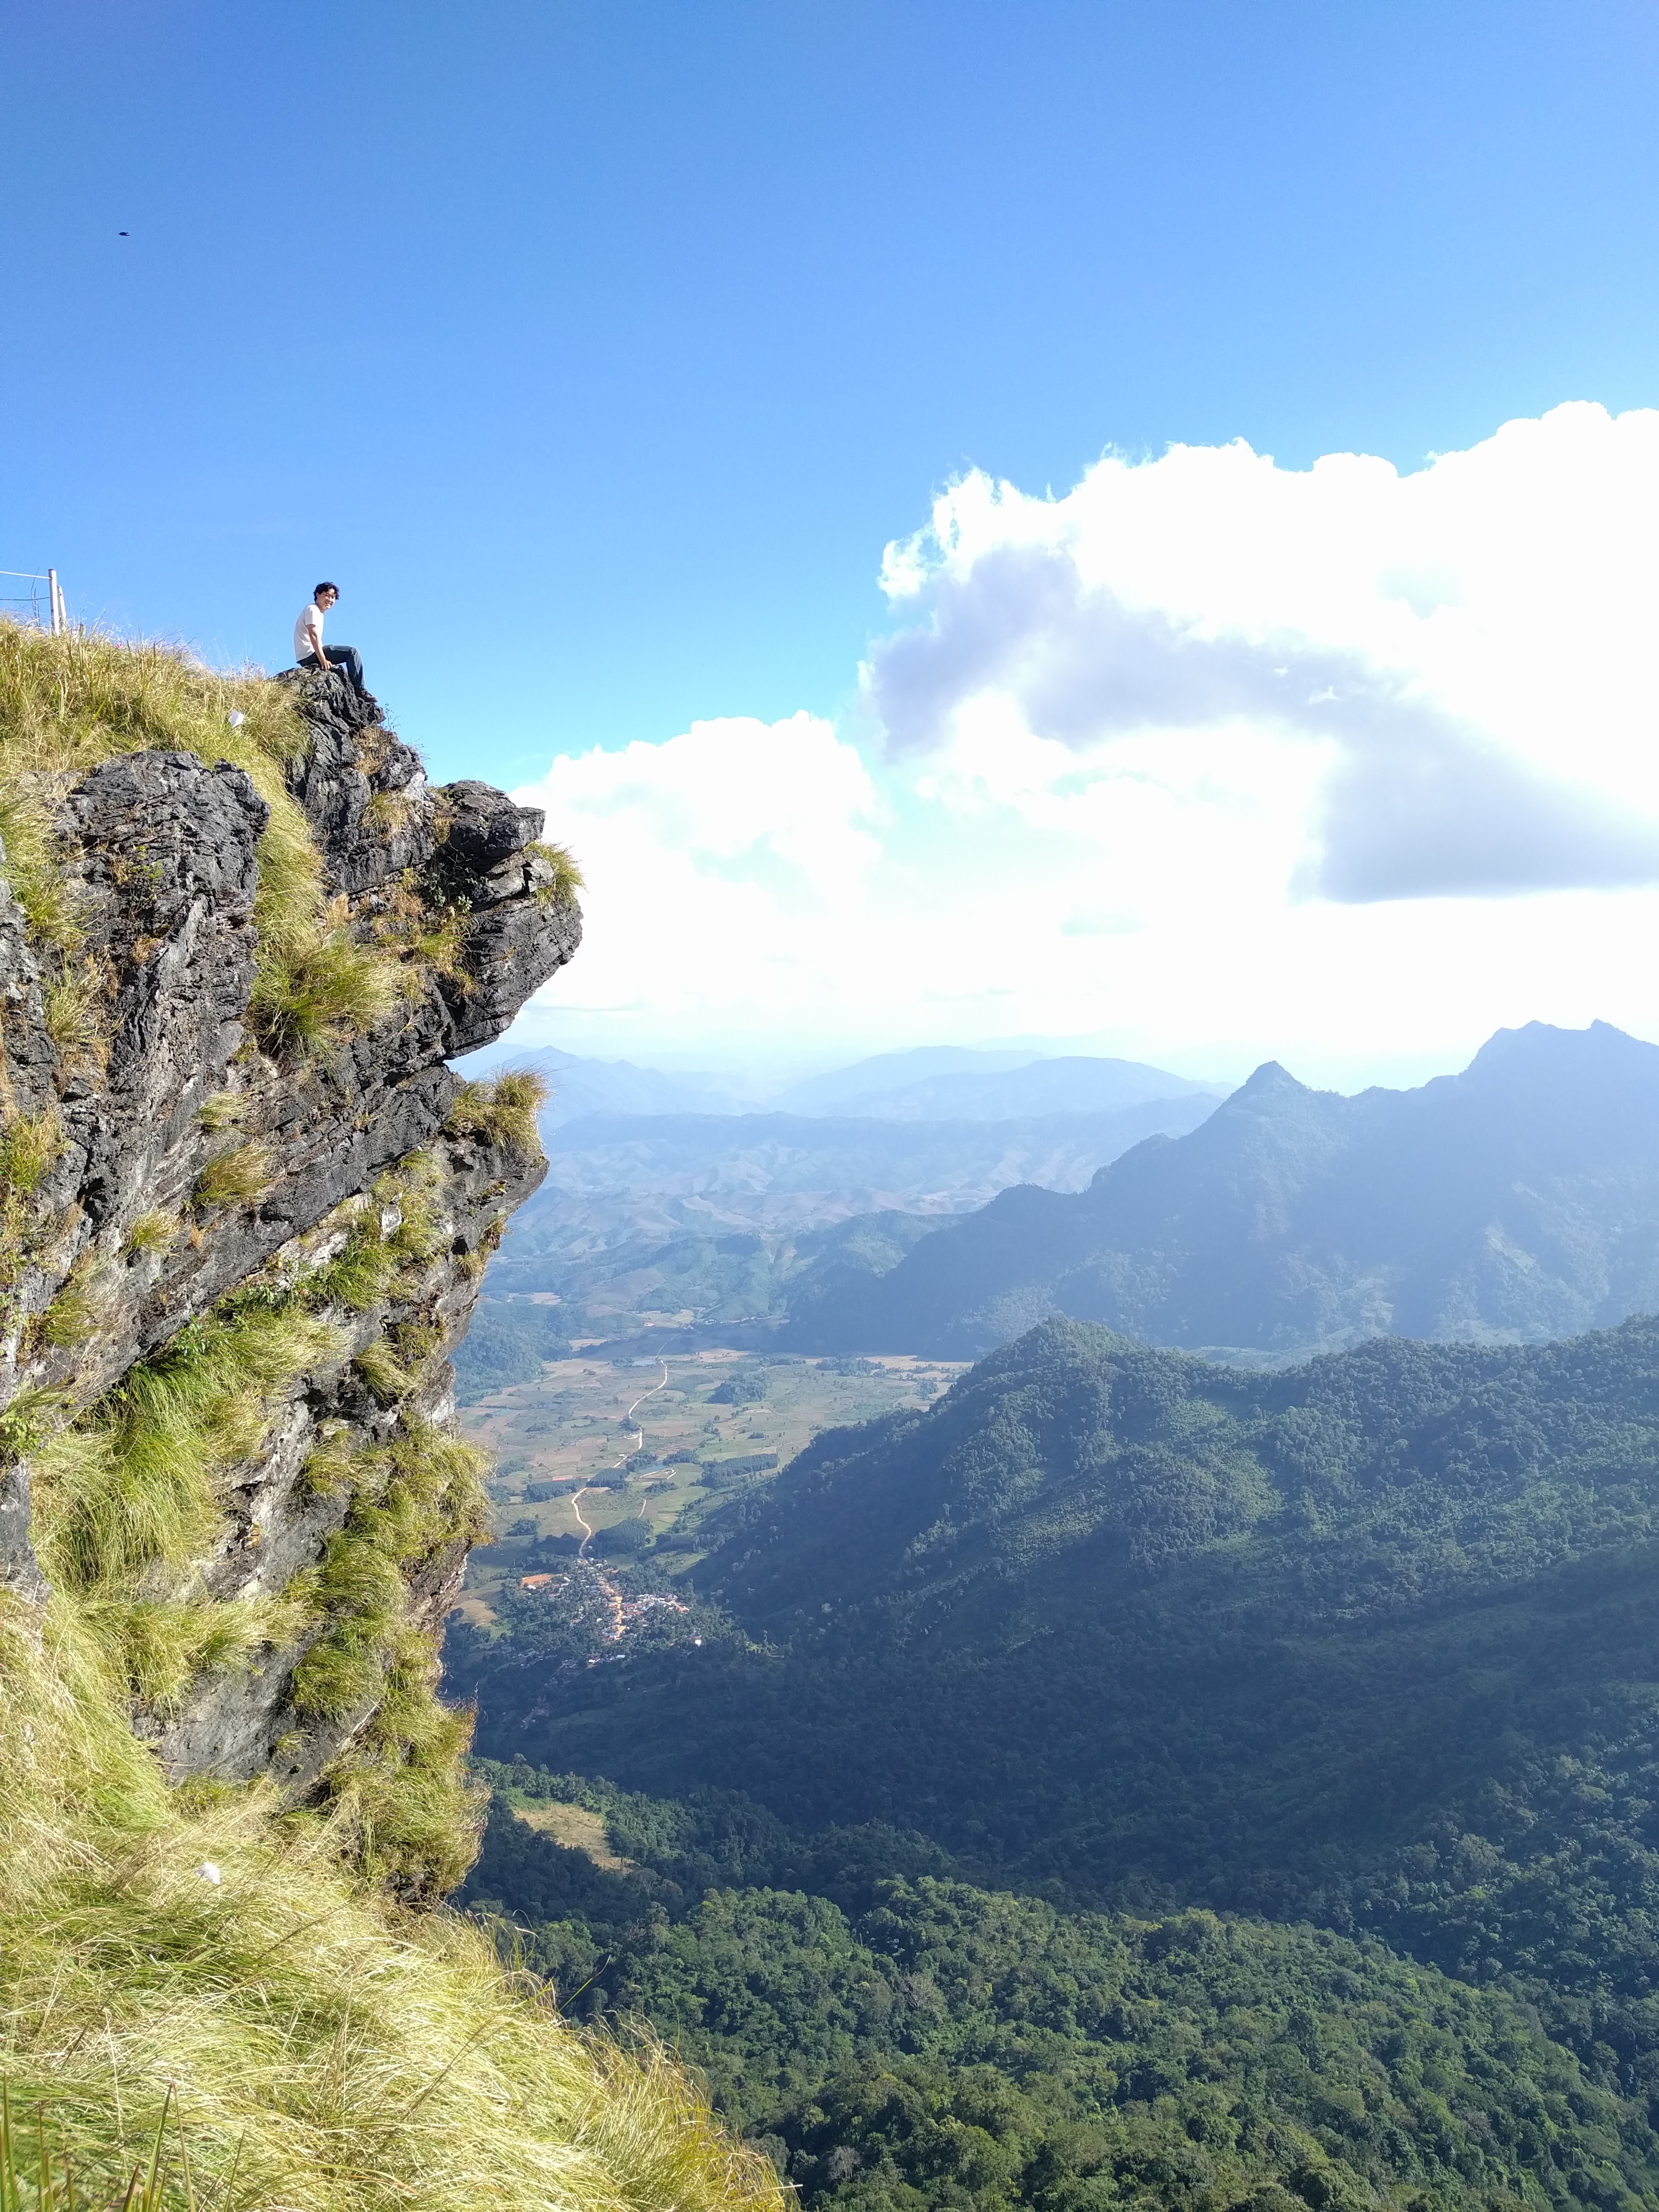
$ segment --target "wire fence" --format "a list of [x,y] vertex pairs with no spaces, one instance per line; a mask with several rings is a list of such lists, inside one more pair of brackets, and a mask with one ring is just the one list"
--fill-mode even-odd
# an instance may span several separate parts
[[0,586],[15,583],[28,585],[28,591],[14,593],[8,589],[0,589],[0,614],[49,630],[53,635],[64,633],[68,626],[63,593],[55,568],[42,573],[0,571]]

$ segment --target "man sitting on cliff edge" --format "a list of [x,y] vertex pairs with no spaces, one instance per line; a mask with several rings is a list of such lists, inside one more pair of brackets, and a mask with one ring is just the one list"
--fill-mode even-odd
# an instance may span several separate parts
[[296,665],[302,669],[338,669],[349,681],[359,699],[371,705],[374,703],[365,688],[361,655],[355,647],[337,645],[325,650],[323,643],[324,617],[339,598],[337,586],[326,580],[315,586],[313,597],[296,621],[295,631],[295,652]]

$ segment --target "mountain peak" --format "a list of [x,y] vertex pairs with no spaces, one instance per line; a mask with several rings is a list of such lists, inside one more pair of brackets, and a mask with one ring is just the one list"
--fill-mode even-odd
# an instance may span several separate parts
[[1659,1046],[1633,1036],[1599,1018],[1580,1030],[1536,1021],[1496,1031],[1480,1048],[1459,1079],[1511,1081],[1523,1075],[1532,1080],[1547,1073],[1583,1079],[1593,1070],[1635,1073],[1659,1073]]
[[1258,1066],[1231,1096],[1232,1102],[1247,1097],[1255,1098],[1279,1094],[1305,1097],[1313,1095],[1309,1086],[1303,1084],[1276,1060],[1269,1060]]

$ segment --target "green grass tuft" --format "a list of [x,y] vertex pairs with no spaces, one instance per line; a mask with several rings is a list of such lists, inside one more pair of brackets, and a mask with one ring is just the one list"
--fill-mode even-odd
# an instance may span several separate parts
[[307,1500],[339,1494],[342,1491],[353,1490],[366,1478],[365,1463],[349,1427],[341,1422],[322,1433],[307,1460],[302,1473],[303,1492]]
[[[70,956],[79,951],[84,934],[78,890],[62,868],[52,827],[52,781],[37,773],[19,775],[14,768],[10,774],[0,774],[0,843],[4,847],[3,876],[35,942]],[[3,625],[0,625],[0,659],[3,659]],[[6,761],[6,749],[0,743],[0,761]]]
[[454,985],[462,997],[470,994],[473,983],[466,964],[469,915],[463,908],[447,903],[434,907],[426,900],[414,871],[410,871],[386,893],[384,907],[372,925],[373,941],[383,952],[398,960],[398,987],[402,996],[413,1000],[423,995],[428,976],[437,975]]
[[310,1612],[310,1590],[303,1583],[277,1596],[250,1595],[222,1601],[202,1595],[188,1599],[88,1598],[83,1613],[89,1628],[104,1641],[112,1666],[123,1671],[133,1697],[155,1713],[167,1716],[179,1710],[190,1688],[203,1677],[244,1668],[258,1655],[293,1642],[307,1626]]
[[103,1066],[108,1050],[104,1033],[106,1009],[106,978],[94,969],[67,966],[44,993],[43,1011],[46,1030],[58,1051],[61,1068],[67,1073]]
[[275,1395],[337,1349],[337,1333],[325,1321],[298,1309],[251,1305],[227,1316],[210,1316],[190,1324],[158,1355],[135,1366],[109,1398],[41,1446],[35,1465],[35,1544],[49,1577],[68,1589],[114,1595],[144,1595],[140,1581],[155,1566],[180,1570],[206,1553],[221,1517],[217,1479],[259,1448]]
[[0,1127],[0,1185],[7,1194],[21,1198],[32,1197],[63,1150],[63,1130],[55,1110],[50,1109],[34,1116],[13,1115]]
[[20,1389],[0,1414],[0,1467],[9,1466],[35,1452],[52,1432],[62,1414],[63,1392],[53,1387],[33,1386]]
[[367,1386],[381,1407],[390,1407],[407,1394],[416,1378],[399,1363],[395,1352],[384,1337],[372,1341],[358,1352],[354,1364]]
[[44,1351],[75,1348],[92,1338],[106,1310],[88,1261],[79,1261],[46,1310],[32,1316],[22,1332],[21,1351],[26,1358]]
[[194,1187],[192,1202],[198,1210],[212,1212],[252,1204],[271,1187],[276,1165],[270,1146],[259,1139],[240,1143],[213,1157],[204,1168]]
[[364,813],[364,822],[377,836],[388,840],[406,828],[414,816],[414,806],[405,793],[380,790],[372,793]]
[[585,887],[585,878],[577,862],[566,847],[544,842],[535,842],[526,848],[526,857],[541,861],[552,872],[552,881],[539,887],[536,895],[539,903],[556,905],[574,904],[577,894]]
[[351,1312],[364,1312],[410,1285],[417,1270],[441,1251],[446,1240],[438,1191],[442,1176],[434,1156],[424,1152],[409,1156],[378,1180],[367,1200],[354,1201],[355,1213],[341,1250],[307,1277],[302,1286],[307,1302],[313,1307],[338,1305]]
[[320,1304],[337,1304],[350,1312],[366,1312],[392,1294],[405,1264],[380,1231],[378,1210],[366,1215],[354,1228],[342,1251],[308,1278],[306,1285],[307,1297]]
[[483,1808],[463,1769],[471,1721],[441,1705],[436,1693],[438,1668],[430,1638],[410,1627],[407,1577],[478,1540],[489,1528],[481,1453],[406,1413],[385,1451],[349,1453],[337,1445],[313,1455],[307,1481],[353,1492],[344,1526],[331,1539],[308,1595],[325,1628],[295,1670],[293,1694],[296,1710],[310,1718],[345,1718],[374,1704],[373,1718],[328,1776],[330,1799],[354,1832],[356,1850],[367,1872],[412,1896],[440,1896],[460,1880],[475,1855]]
[[93,2204],[77,2187],[75,2166],[60,2144],[55,2127],[49,2127],[44,2104],[36,2104],[32,2125],[24,2112],[13,2112],[9,2077],[0,2074],[0,2212],[77,2212],[77,2203],[84,2212],[166,2212],[169,2205],[196,2212],[197,2203],[187,2146],[171,2091],[166,2098],[147,2156],[141,2154],[133,2164],[125,2187],[106,2197],[101,2209]]
[[298,927],[264,933],[249,1012],[250,1022],[262,1046],[274,1055],[310,1060],[325,1054],[343,1037],[372,1030],[389,1012],[398,997],[397,975],[391,963],[353,938],[343,901],[336,901],[322,914],[307,917]]
[[434,1257],[444,1243],[438,1195],[442,1174],[434,1154],[423,1152],[408,1156],[375,1185],[374,1195],[383,1204],[396,1208],[400,1220],[392,1237],[392,1248],[409,1266],[419,1266]]
[[130,1226],[124,1244],[124,1250],[128,1259],[170,1251],[180,1231],[176,1216],[161,1210],[151,1210],[136,1218]]
[[476,1857],[489,1796],[465,1771],[472,1717],[442,1706],[435,1694],[438,1665],[428,1638],[411,1630],[387,1634],[377,1646],[377,1704],[369,1723],[329,1771],[329,1798],[336,1817],[352,1835],[356,1857],[368,1876],[411,1900],[438,1899],[457,1886]]
[[247,1101],[239,1093],[227,1090],[210,1094],[202,1103],[198,1111],[198,1127],[206,1133],[217,1133],[239,1124],[246,1109]]
[[0,1318],[14,1313],[16,1288],[27,1256],[52,1241],[52,1226],[44,1215],[40,1198],[40,1188],[62,1152],[64,1140],[61,1123],[54,1108],[33,1115],[13,1113],[0,1122]]
[[532,1070],[507,1071],[489,1082],[462,1082],[445,1126],[450,1134],[475,1135],[526,1157],[542,1157],[536,1115],[549,1094],[546,1080]]

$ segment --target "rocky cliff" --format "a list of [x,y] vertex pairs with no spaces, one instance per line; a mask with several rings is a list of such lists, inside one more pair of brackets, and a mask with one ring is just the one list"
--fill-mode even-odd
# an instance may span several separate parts
[[[436,1634],[483,1516],[479,1464],[453,1426],[448,1358],[508,1213],[542,1176],[532,1076],[460,1083],[446,1060],[494,1037],[580,942],[579,874],[532,812],[471,781],[430,790],[416,756],[335,679],[221,675],[174,650],[0,623],[0,2196],[79,2202],[293,2212],[781,2212],[772,2167],[714,2124],[701,2092],[659,2051],[586,2038],[562,2021],[545,1987],[503,1967],[489,1930],[436,1909],[475,1855],[479,1806],[464,1765],[470,1720],[436,1698]],[[28,2142],[5,2134],[4,2108],[29,2113]]]
[[[275,1777],[289,1799],[316,1795],[395,1695],[410,1708],[403,1727],[443,1730],[423,1705],[432,1646],[479,1525],[476,1474],[451,1428],[449,1351],[467,1327],[485,1256],[543,1173],[531,1097],[459,1083],[445,1060],[498,1036],[527,996],[577,950],[581,922],[537,814],[477,782],[428,788],[417,758],[334,676],[295,684],[279,765],[295,812],[279,826],[313,853],[310,901],[271,896],[273,806],[246,768],[186,750],[140,749],[25,778],[60,902],[44,939],[14,891],[0,887],[0,1258],[7,1308],[0,1350],[0,1577],[35,1607],[58,1581],[90,1599],[129,1675],[137,1725],[174,1782]],[[418,1852],[403,1872],[417,1888],[453,1874],[453,1848]],[[381,1766],[413,1748],[392,1739],[376,1747]]]

